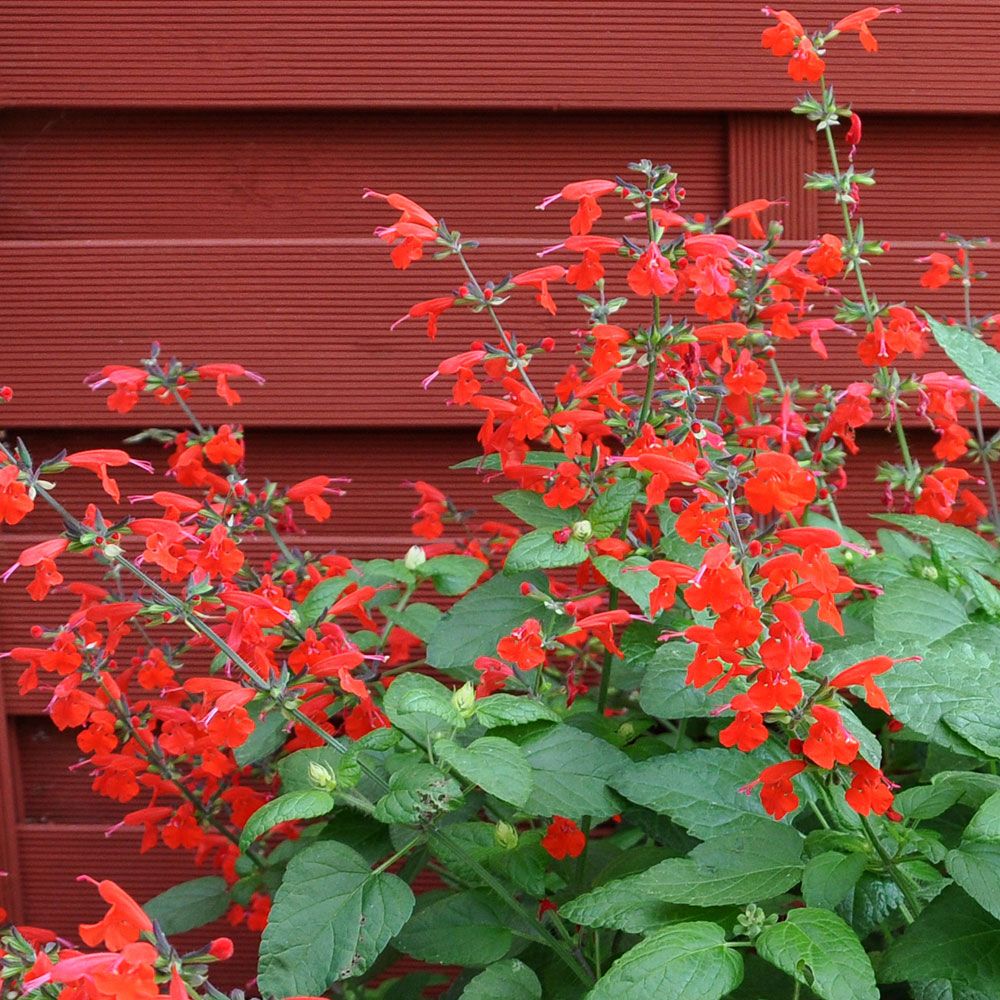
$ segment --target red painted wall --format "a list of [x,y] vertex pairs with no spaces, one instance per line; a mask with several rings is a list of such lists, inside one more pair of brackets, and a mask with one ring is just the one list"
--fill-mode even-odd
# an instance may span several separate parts
[[[797,93],[779,65],[757,49],[761,4],[747,0],[667,0],[631,23],[602,0],[515,0],[502,6],[457,0],[384,0],[380,2],[188,0],[6,0],[0,4],[0,377],[18,391],[3,419],[42,453],[118,439],[146,417],[110,414],[81,384],[83,375],[109,361],[132,362],[157,338],[168,352],[199,360],[237,360],[267,375],[267,389],[244,392],[250,473],[290,481],[320,471],[352,476],[354,486],[317,542],[360,554],[390,553],[407,544],[411,497],[400,483],[419,476],[449,489],[462,505],[490,509],[476,479],[447,467],[474,452],[468,415],[444,406],[447,388],[418,386],[439,358],[469,341],[467,323],[444,320],[438,342],[429,345],[417,325],[387,330],[413,301],[448,287],[449,275],[423,268],[391,274],[383,249],[369,234],[382,215],[359,197],[363,186],[405,191],[469,235],[487,237],[481,267],[500,273],[530,266],[537,246],[562,233],[562,216],[531,211],[536,201],[568,180],[617,172],[629,158],[648,156],[679,168],[691,208],[715,213],[750,196],[787,197],[786,237],[797,242],[838,224],[831,208],[799,189],[801,173],[816,167],[816,144],[807,124],[781,112]],[[884,52],[873,58],[848,41],[833,56],[839,90],[865,114],[864,165],[875,164],[880,185],[865,199],[868,232],[895,244],[873,281],[879,293],[944,310],[959,307],[951,291],[922,294],[913,258],[931,251],[941,230],[1000,234],[1000,67],[978,56],[974,39],[997,37],[1000,9],[971,0],[909,0],[905,14],[876,24]],[[0,870],[0,901],[24,921],[67,929],[94,913],[90,893],[72,882],[78,872],[117,876],[142,899],[191,867],[176,853],[138,857],[131,834],[103,835],[122,810],[90,795],[72,740],[45,721],[43,697],[18,698],[9,668],[0,682]],[[55,621],[60,603],[36,607],[13,585],[0,591],[0,648],[23,642],[33,621]],[[0,536],[0,565],[50,526],[41,515]],[[885,433],[870,430],[852,474],[860,485],[890,449]],[[859,372],[852,342],[831,340],[830,378],[843,383]],[[808,0],[794,9],[816,27],[853,6]],[[856,524],[878,504],[875,489],[858,487],[846,509]],[[93,485],[82,473],[60,488],[79,507]],[[794,371],[816,377],[816,357],[795,344]],[[537,309],[515,316],[543,328]],[[942,366],[939,354],[922,361],[923,370]]]

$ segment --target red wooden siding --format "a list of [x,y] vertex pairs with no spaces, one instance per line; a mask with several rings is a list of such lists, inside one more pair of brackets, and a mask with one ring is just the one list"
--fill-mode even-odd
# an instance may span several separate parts
[[[569,180],[613,174],[637,156],[669,162],[680,171],[690,208],[714,214],[751,197],[781,198],[789,248],[840,225],[834,208],[798,187],[802,173],[824,163],[810,124],[782,113],[797,91],[780,64],[758,49],[759,1],[670,0],[632,23],[602,0],[474,4],[461,0],[260,0],[91,0],[23,0],[0,5],[0,375],[18,394],[2,418],[41,455],[117,441],[137,425],[168,418],[168,410],[115,415],[81,385],[83,376],[110,361],[134,362],[156,338],[167,351],[192,360],[237,360],[267,376],[266,387],[248,386],[236,412],[210,401],[202,410],[209,420],[239,419],[247,425],[249,475],[288,482],[321,472],[352,477],[354,483],[310,545],[362,555],[394,555],[409,545],[411,494],[402,481],[427,478],[485,516],[496,512],[481,481],[448,467],[476,451],[469,413],[446,406],[448,385],[419,386],[442,356],[464,348],[479,330],[474,317],[446,315],[433,345],[416,322],[388,331],[412,303],[458,284],[457,273],[424,263],[395,273],[370,230],[388,217],[381,205],[359,200],[363,187],[404,191],[483,244],[475,266],[492,277],[535,264],[534,251],[565,234],[566,208],[535,212],[532,206]],[[905,14],[875,23],[884,51],[872,58],[851,38],[833,51],[838,91],[865,116],[860,164],[876,166],[880,186],[864,193],[868,234],[894,244],[872,277],[877,293],[944,311],[961,308],[956,291],[923,292],[915,259],[934,249],[941,230],[1000,235],[1000,71],[976,46],[1000,32],[1000,9],[971,0],[908,0]],[[0,660],[0,870],[0,902],[23,920],[67,930],[95,914],[92,894],[71,882],[75,874],[114,875],[142,898],[192,869],[185,856],[167,851],[138,858],[131,833],[103,836],[123,808],[92,797],[71,735],[57,733],[44,717],[45,695],[18,698],[15,668]],[[842,510],[860,526],[879,504],[874,467],[893,453],[888,434],[867,430]],[[0,592],[0,649],[25,642],[33,622],[53,623],[70,600],[32,605],[17,577]],[[797,342],[786,355],[786,374],[845,383],[861,373],[852,339],[830,336],[827,366]],[[519,330],[564,341],[579,318],[570,290],[558,290],[561,312],[554,320],[525,301],[509,313]],[[0,568],[55,525],[42,513],[0,537]],[[795,12],[816,26],[863,4],[804,0]],[[65,503],[78,510],[93,491],[93,478],[76,472],[60,482]],[[124,494],[148,492],[149,479],[133,468],[120,476]],[[563,362],[559,355],[540,361],[543,383]],[[233,984],[252,967],[252,954],[243,954]],[[925,371],[945,363],[933,352],[917,366]],[[982,264],[1000,272],[1000,255],[991,250]],[[932,437],[920,431],[917,451],[928,451]],[[993,311],[986,289],[976,311]]]

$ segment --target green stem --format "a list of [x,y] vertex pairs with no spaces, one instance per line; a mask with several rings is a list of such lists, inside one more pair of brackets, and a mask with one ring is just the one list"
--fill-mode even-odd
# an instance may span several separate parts
[[915,466],[913,462],[907,442],[906,435],[898,409],[897,409],[894,415],[894,428],[901,453],[908,476],[912,476],[915,471]]
[[866,816],[860,816],[861,824],[867,837],[879,856],[887,873],[893,880],[904,896],[905,902],[899,905],[907,924],[914,924],[915,914],[920,910],[919,900],[914,896],[912,888],[904,875],[898,869],[893,859],[885,849],[872,825]]
[[295,564],[297,560],[278,531],[276,525],[271,517],[267,517],[265,521],[268,531],[272,539],[287,562]]

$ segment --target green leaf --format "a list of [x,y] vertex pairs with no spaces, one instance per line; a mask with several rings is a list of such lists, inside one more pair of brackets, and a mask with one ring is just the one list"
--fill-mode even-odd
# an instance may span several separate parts
[[866,857],[860,853],[842,854],[835,851],[827,851],[813,858],[806,865],[802,880],[802,893],[807,906],[833,910],[853,889],[866,866]]
[[751,817],[762,818],[779,826],[768,818],[756,795],[744,795],[739,789],[756,779],[763,768],[774,761],[763,759],[759,753],[751,754],[720,748],[711,748],[666,755],[633,764],[626,772],[615,776],[611,786],[631,801],[668,816],[698,838],[705,839],[739,828]]
[[943,980],[935,980],[930,982],[911,984],[914,1000],[995,1000],[995,998],[979,991]]
[[887,584],[883,594],[876,599],[874,623],[876,638],[890,640],[915,640],[923,644],[942,638],[969,621],[963,605],[947,591],[928,581],[911,577],[902,577]]
[[934,338],[951,360],[975,386],[979,388],[995,405],[1000,405],[1000,354],[990,346],[961,327],[943,324],[924,313]]
[[234,758],[240,767],[256,762],[278,751],[283,745],[287,736],[286,729],[287,721],[281,711],[275,710],[267,712],[261,711],[269,702],[259,704],[252,704],[248,711],[255,724],[254,730],[245,742],[233,751]]
[[644,711],[662,720],[688,718],[708,718],[713,710],[731,700],[732,692],[724,690],[710,696],[706,690],[686,683],[687,670],[693,656],[692,646],[682,642],[669,642],[660,645],[647,665],[639,691],[639,702]]
[[566,919],[591,927],[610,927],[635,933],[648,925],[650,903],[680,903],[702,907],[765,901],[787,891],[801,879],[803,868],[801,860],[802,838],[793,828],[776,824],[754,825],[701,844],[692,851],[690,858],[670,858],[655,865],[644,872],[607,883],[564,904],[559,910]]
[[495,496],[496,501],[532,527],[551,531],[566,527],[583,518],[583,512],[577,507],[566,509],[547,507],[541,494],[525,490],[512,490]]
[[1000,719],[997,715],[997,702],[983,700],[970,702],[960,708],[949,711],[941,718],[944,725],[957,736],[988,756],[994,758],[1000,758]]
[[993,795],[981,806],[965,829],[959,847],[951,851],[946,858],[946,868],[952,877],[971,897],[996,918],[1000,918],[1000,792]]
[[452,702],[453,691],[429,676],[415,672],[405,672],[396,678],[385,693],[383,708],[390,721],[407,735],[422,743],[428,735],[465,727],[466,722]]
[[156,921],[164,933],[169,936],[186,932],[217,920],[225,914],[231,903],[228,886],[223,878],[215,876],[207,876],[178,884],[147,901],[143,907],[150,919]]
[[363,974],[410,917],[414,903],[413,893],[403,880],[387,872],[374,873],[361,855],[334,841],[323,841],[310,846],[291,859],[273,901],[268,922],[261,941],[258,980],[262,994],[280,997],[323,994],[331,983]]
[[743,975],[743,960],[738,951],[727,946],[722,928],[715,924],[706,922],[691,922],[673,926],[651,935],[620,957],[587,995],[587,1000],[648,1000],[659,997],[669,997],[673,1000],[720,1000],[740,985]]
[[428,641],[442,618],[442,611],[434,605],[419,602],[407,606],[400,611],[390,607],[382,609],[387,619],[396,625],[415,635],[424,642]]
[[466,966],[486,966],[505,956],[513,942],[506,913],[501,911],[486,892],[474,890],[445,895],[434,899],[417,910],[397,937],[396,946],[411,957],[437,964],[454,964]]
[[415,571],[419,577],[431,580],[438,593],[447,596],[455,596],[463,594],[473,586],[489,567],[480,560],[472,557],[459,555],[443,555],[429,559]]
[[559,716],[545,705],[527,696],[519,696],[503,693],[497,693],[475,702],[476,720],[487,729],[510,725],[515,726],[537,721],[558,721]]
[[542,988],[535,973],[526,965],[518,959],[507,959],[490,965],[467,984],[460,996],[460,1000],[542,1000]]
[[620,802],[607,787],[611,779],[628,772],[632,766],[628,756],[600,738],[561,723],[551,727],[525,742],[522,746],[533,772],[534,787],[526,805],[527,811],[537,816],[559,815],[578,821],[588,814],[598,823],[619,812]]
[[958,801],[962,794],[961,788],[946,784],[910,787],[901,791],[895,796],[894,807],[909,821],[931,819],[947,811]]
[[[500,454],[493,453],[489,455],[480,456],[464,460],[449,467],[452,469],[467,469],[497,471],[501,469]],[[524,464],[553,468],[566,460],[565,455],[560,452],[529,451],[524,460]]]
[[315,818],[331,812],[334,806],[334,800],[329,793],[316,789],[288,792],[266,803],[254,812],[247,821],[240,836],[240,848],[244,851],[257,839],[279,824],[294,820]]
[[947,640],[932,645],[923,651],[923,659],[918,662],[900,662],[879,679],[896,717],[907,726],[931,740],[958,753],[974,756],[976,750],[943,721],[951,713],[971,708],[981,709],[985,693],[991,693],[990,703],[998,706],[996,714],[1000,714],[1000,701],[995,694],[995,669],[992,655],[965,642]]
[[429,763],[415,763],[406,766],[392,774],[389,780],[389,789],[375,805],[374,818],[380,822],[412,825],[424,822],[442,812],[455,808],[460,803],[461,789],[457,782]]
[[550,632],[559,615],[536,600],[522,595],[520,589],[522,580],[547,593],[548,583],[543,573],[518,577],[498,574],[459,600],[444,616],[428,642],[427,660],[430,665],[443,670],[471,666],[480,655],[495,656],[498,641],[529,618],[539,619],[544,631]]
[[911,981],[920,982],[942,979],[986,993],[990,997],[1000,996],[1000,922],[976,904],[959,887],[951,886],[927,906],[902,936],[891,945],[880,968],[880,979],[885,982]]
[[486,736],[473,741],[468,747],[462,747],[450,740],[439,740],[434,745],[434,751],[439,760],[491,795],[515,806],[524,806],[533,787],[532,770],[521,748],[509,740],[497,737]]
[[856,935],[842,919],[827,909],[791,909],[784,921],[765,928],[755,941],[756,951],[761,957],[808,987],[823,1000],[879,1000],[879,993],[871,963]]
[[631,511],[633,503],[640,493],[640,483],[635,479],[623,479],[611,485],[597,497],[586,513],[586,519],[590,521],[594,536],[600,539],[607,538],[620,528]]
[[874,517],[902,528],[933,543],[939,553],[959,566],[964,565],[988,576],[995,574],[998,564],[998,551],[990,542],[967,528],[938,521],[933,518],[919,515],[875,514]]
[[611,556],[595,556],[592,563],[612,586],[625,593],[647,614],[649,613],[649,598],[651,590],[656,586],[658,579],[644,567],[649,566],[649,560],[639,556],[630,556],[622,561]]
[[587,557],[587,549],[584,542],[573,537],[562,543],[556,541],[550,529],[539,529],[521,536],[512,547],[504,564],[504,573],[519,573],[533,570],[574,566],[584,561]]
[[326,614],[341,594],[351,583],[355,582],[355,575],[348,575],[323,580],[310,590],[304,599],[295,609],[299,626],[304,630],[309,627],[315,626]]

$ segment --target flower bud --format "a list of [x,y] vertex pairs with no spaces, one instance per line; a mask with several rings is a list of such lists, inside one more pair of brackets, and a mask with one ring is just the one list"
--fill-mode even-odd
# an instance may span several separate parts
[[590,520],[583,519],[574,523],[571,530],[572,536],[576,540],[584,542],[588,541],[592,537],[593,531]]
[[932,565],[926,565],[921,567],[919,573],[922,578],[930,581],[934,581],[938,579],[939,575],[937,568]]
[[308,766],[308,778],[311,784],[318,789],[328,791],[332,791],[336,789],[337,785],[337,780],[335,772],[327,766],[317,761],[311,761]]
[[512,825],[504,821],[499,821],[494,828],[494,839],[497,846],[509,851],[516,848],[519,840],[517,831]]
[[234,950],[234,945],[231,939],[227,937],[220,937],[212,940],[208,948],[209,953],[215,960],[224,961],[232,957]]
[[404,558],[404,565],[407,570],[414,571],[424,564],[427,560],[427,556],[423,547],[418,545],[413,545],[407,551]]
[[451,703],[454,708],[463,719],[471,718],[475,712],[475,689],[471,682],[467,682],[454,691],[451,698]]

